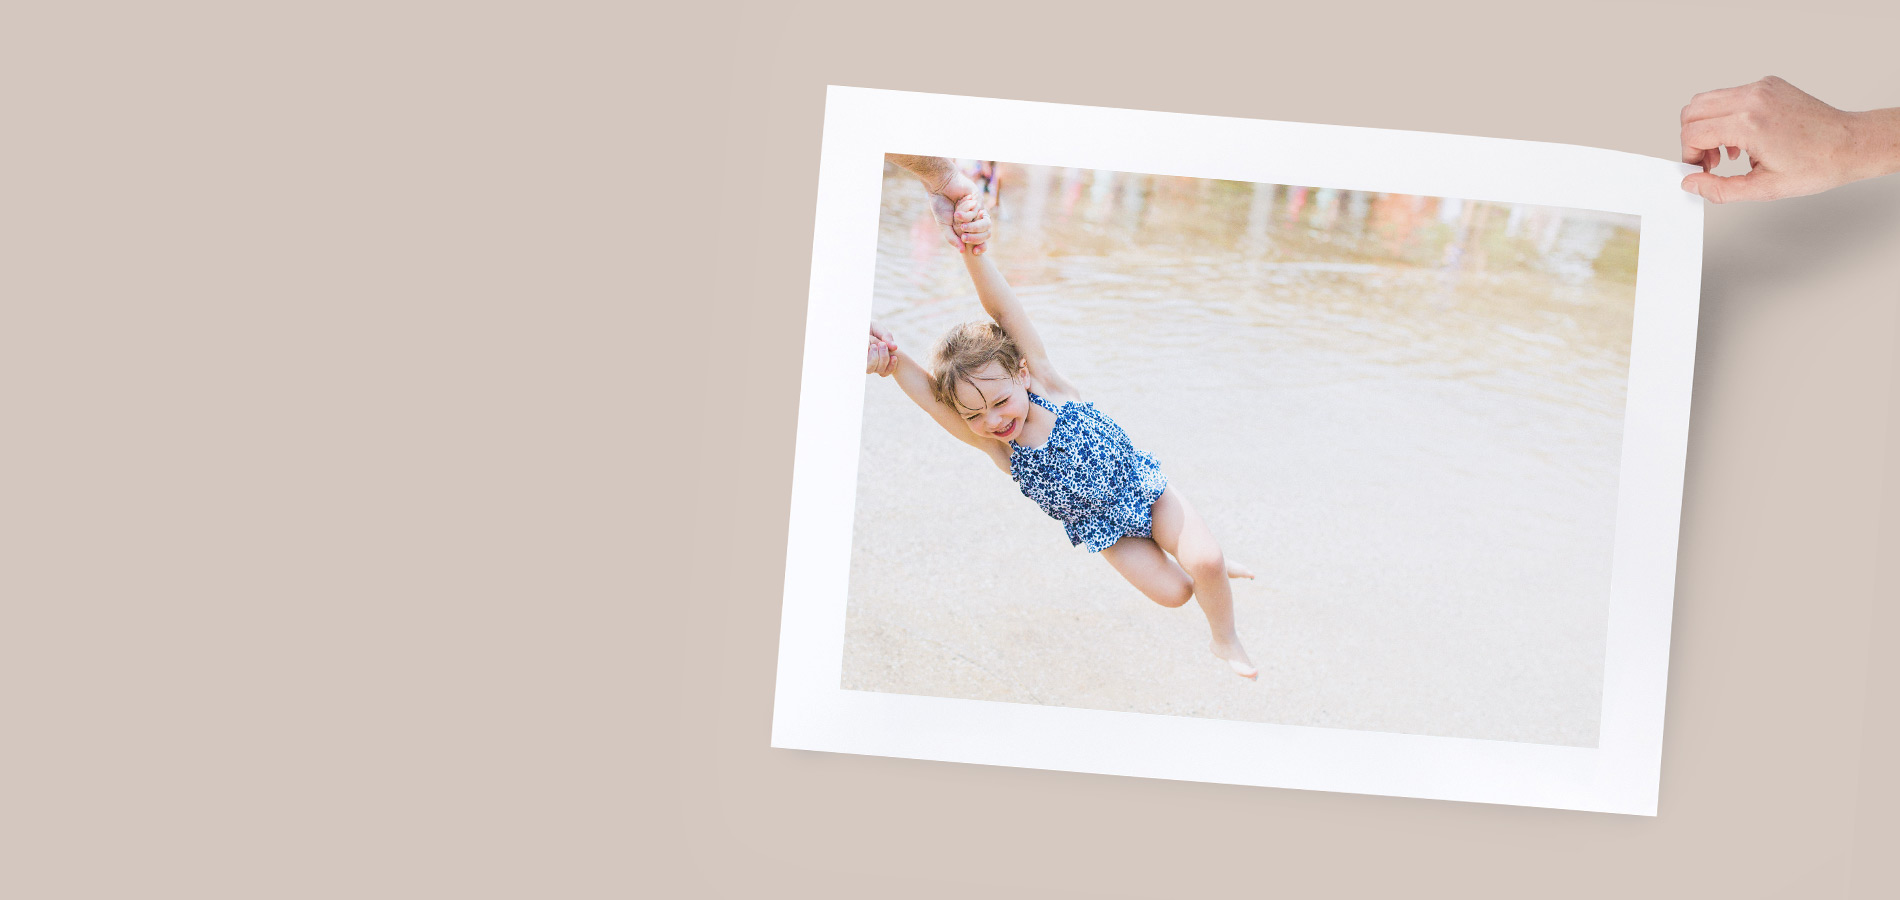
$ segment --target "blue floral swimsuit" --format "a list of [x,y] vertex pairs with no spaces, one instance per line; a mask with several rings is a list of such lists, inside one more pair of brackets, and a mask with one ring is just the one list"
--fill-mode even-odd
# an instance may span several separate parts
[[1034,450],[1011,442],[1011,474],[1024,495],[1035,501],[1047,515],[1062,522],[1071,543],[1097,553],[1126,536],[1150,537],[1152,533],[1151,507],[1167,488],[1167,478],[1152,455],[1135,449],[1124,431],[1091,403],[1068,401],[1059,408],[1030,391],[1028,399],[1057,416],[1046,444]]

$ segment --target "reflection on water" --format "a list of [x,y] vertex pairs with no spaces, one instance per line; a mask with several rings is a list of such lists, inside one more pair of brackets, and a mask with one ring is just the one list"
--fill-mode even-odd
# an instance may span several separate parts
[[[1242,634],[1277,687],[1250,693],[1185,674],[1168,690],[1087,667],[1107,652],[1095,644],[1075,648],[1073,684],[1055,676],[1045,636],[1031,653],[995,644],[994,623],[1092,609],[1136,629],[1180,628],[1180,617],[1152,616],[1098,563],[1076,551],[981,460],[941,434],[888,383],[868,383],[846,655],[846,687],[1301,724],[1581,745],[1595,744],[1638,235],[1634,216],[1315,187],[1242,183],[1003,163],[994,254],[1067,376],[1151,451],[1215,529],[1229,555],[1262,569],[1271,604],[1238,607]],[[872,313],[919,359],[951,324],[982,317],[964,269],[944,240],[914,179],[886,170]],[[970,664],[1009,688],[967,688],[881,668],[897,651],[877,637],[913,633]],[[1005,572],[1062,573],[1061,589],[1006,589],[1007,600],[956,587],[989,566]],[[964,547],[987,533],[1013,536],[946,561],[935,548]],[[1129,639],[1137,656],[1177,637]],[[1078,627],[1095,642],[1117,632],[1106,626]],[[945,582],[926,587],[919,577],[940,564]]]
[[[1003,164],[997,259],[1019,292],[1060,292],[1063,307],[1103,327],[1139,323],[1139,333],[1099,334],[1095,341],[1192,346],[1197,355],[1259,354],[1283,345],[1332,346],[1355,373],[1306,373],[1306,377],[1341,377],[1401,367],[1416,375],[1459,379],[1500,390],[1532,393],[1620,418],[1632,318],[1638,220],[1625,215],[1403,195]],[[945,299],[969,296],[967,278],[931,222],[921,192],[894,173],[887,173],[875,316],[901,322]],[[1143,315],[1156,306],[1192,308],[1182,319]],[[935,316],[915,315],[923,336],[935,336]],[[953,320],[971,318],[966,307]]]

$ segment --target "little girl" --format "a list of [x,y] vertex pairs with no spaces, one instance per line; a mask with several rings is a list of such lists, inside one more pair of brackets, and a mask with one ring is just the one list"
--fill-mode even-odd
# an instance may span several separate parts
[[1254,680],[1258,675],[1236,633],[1229,578],[1254,578],[1247,568],[1226,559],[1209,529],[1179,491],[1171,487],[1153,456],[1135,449],[1122,429],[1057,372],[1027,314],[989,256],[965,248],[961,255],[991,322],[966,323],[951,330],[938,345],[932,372],[898,350],[888,332],[873,324],[866,371],[896,378],[905,393],[956,438],[982,451],[1051,517],[1060,521],[1073,544],[1098,553],[1143,594],[1165,607],[1177,608],[1196,596],[1212,630],[1212,652],[1243,677]]

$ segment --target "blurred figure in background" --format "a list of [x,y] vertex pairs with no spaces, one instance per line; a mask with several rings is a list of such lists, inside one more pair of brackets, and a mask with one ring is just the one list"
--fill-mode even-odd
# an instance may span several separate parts
[[974,168],[965,172],[984,197],[986,208],[993,208],[1000,205],[1001,179],[996,162],[992,160],[976,161]]

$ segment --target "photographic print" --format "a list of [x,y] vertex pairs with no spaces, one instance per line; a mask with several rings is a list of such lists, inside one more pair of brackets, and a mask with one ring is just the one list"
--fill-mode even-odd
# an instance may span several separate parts
[[1639,228],[1635,215],[1322,187],[1250,183],[996,162],[901,159],[971,186],[970,218],[988,238],[981,254],[953,249],[917,173],[884,162],[870,363],[895,357],[865,391],[842,685],[847,689],[1578,746],[1596,745]]
[[1581,147],[833,87],[827,100],[773,733],[773,746],[1131,775],[1651,814],[1655,809],[1700,250],[1700,207],[1676,187],[1680,164]]

